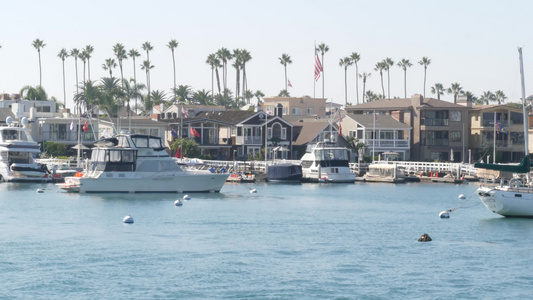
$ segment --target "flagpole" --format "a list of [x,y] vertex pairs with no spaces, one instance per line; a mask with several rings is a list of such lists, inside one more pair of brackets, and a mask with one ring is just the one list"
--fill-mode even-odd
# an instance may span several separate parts
[[[316,81],[315,77],[314,76],[313,83],[313,98],[315,98]],[[315,39],[314,45],[313,58],[315,58],[314,55],[315,57],[316,47],[316,41]],[[316,64],[315,62],[314,66],[315,68],[315,64]]]
[[495,162],[496,156],[496,110],[494,110],[494,118],[493,129],[494,133],[493,144],[493,163],[497,163]]
[[374,162],[375,152],[376,135],[375,130],[375,124],[376,118],[375,109],[373,112],[373,131],[372,135],[373,137],[372,158],[372,162]]
[[181,147],[180,155],[181,157],[179,158],[183,159],[183,126],[183,104],[182,106],[182,110],[180,116],[181,114],[180,127],[180,149]]
[[77,167],[80,168],[80,164],[81,140],[81,104],[79,107],[78,130],[78,141],[77,158]]

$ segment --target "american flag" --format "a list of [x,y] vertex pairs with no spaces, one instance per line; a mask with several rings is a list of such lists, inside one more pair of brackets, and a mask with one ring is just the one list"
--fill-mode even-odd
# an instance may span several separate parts
[[318,52],[315,48],[315,61],[314,72],[315,76],[314,77],[316,82],[320,77],[320,74],[323,70],[322,63],[321,65],[320,59],[318,55]]
[[288,87],[293,87],[289,79],[288,82]]
[[182,115],[183,115],[187,117],[189,116],[188,112],[184,107],[184,106],[181,107]]
[[500,124],[499,123],[495,123],[495,125],[496,133],[499,134],[500,130]]

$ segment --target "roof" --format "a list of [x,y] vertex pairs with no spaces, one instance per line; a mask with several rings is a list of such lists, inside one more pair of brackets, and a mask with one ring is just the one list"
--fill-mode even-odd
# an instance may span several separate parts
[[226,111],[206,111],[199,113],[196,117],[196,119],[207,119],[224,122],[234,124],[238,124],[244,120],[249,118],[258,112],[250,111],[246,111],[228,110]]
[[0,108],[0,123],[5,123],[5,121],[8,116],[11,116],[14,120],[15,118],[15,116],[12,111],[11,108]]
[[[388,110],[407,109],[413,106],[413,98],[400,98],[398,99],[382,99],[378,100],[347,107],[347,109],[352,110],[366,110],[370,109],[383,110]],[[463,105],[452,103],[450,102],[432,98],[424,98],[420,108],[447,108],[464,109],[468,109],[468,107]]]
[[318,120],[313,122],[293,122],[295,130],[295,134],[299,132],[297,139],[292,144],[296,146],[303,145],[307,143],[316,137],[321,132],[328,127],[329,123],[327,120],[323,120],[319,121]]
[[370,128],[374,126],[377,128],[389,128],[406,129],[410,129],[411,127],[404,123],[400,122],[389,115],[376,115],[376,120],[374,124],[374,114],[349,114],[345,117],[347,117],[352,119],[366,128]]
[[489,105],[476,105],[472,106],[472,109],[475,110],[483,111],[484,110],[490,110],[492,111],[493,109],[502,108],[515,111],[522,111],[522,108],[520,108],[508,105],[509,104],[491,104]]

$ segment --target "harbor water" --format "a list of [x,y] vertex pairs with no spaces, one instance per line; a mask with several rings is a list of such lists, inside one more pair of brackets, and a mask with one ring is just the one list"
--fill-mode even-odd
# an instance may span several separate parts
[[[347,299],[465,299],[528,298],[533,281],[531,270],[533,266],[533,220],[503,218],[486,210],[477,198],[470,198],[478,186],[474,183],[460,185],[421,183],[395,185],[358,182],[354,184],[226,184],[220,194],[191,194],[191,200],[183,202],[183,206],[175,206],[174,201],[182,198],[184,194],[118,194],[84,195],[64,193],[51,184],[0,183],[0,299]],[[459,194],[464,194],[469,201],[462,207],[450,213],[450,219],[439,219],[439,212],[462,205]],[[432,238],[432,242],[417,242],[425,232]],[[134,224],[126,224],[121,221],[129,214],[134,218]],[[43,193],[36,193],[37,188],[45,189]],[[250,193],[250,188],[256,189],[258,193]]]

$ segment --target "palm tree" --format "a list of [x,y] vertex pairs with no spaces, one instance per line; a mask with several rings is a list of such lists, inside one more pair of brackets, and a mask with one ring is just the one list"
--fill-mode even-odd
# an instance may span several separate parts
[[48,100],[48,96],[46,92],[42,86],[38,86],[34,87],[27,85],[20,90],[20,94],[22,98],[22,99],[35,100],[45,101]]
[[87,56],[87,52],[83,50],[79,55],[78,57],[82,60],[83,64],[83,82],[87,81],[86,80],[86,68]]
[[478,102],[478,98],[471,92],[469,91],[465,91],[467,92],[464,92],[465,97],[466,95],[467,101],[469,101],[475,104],[479,104]]
[[383,98],[385,96],[383,95],[375,94],[373,91],[369,90],[368,90],[365,95],[367,102],[370,102],[378,100]]
[[240,87],[240,70],[242,66],[242,51],[239,49],[234,49],[233,52],[232,56],[235,58],[233,65],[233,66],[236,70],[236,95],[238,98],[241,93]]
[[496,101],[496,97],[495,94],[490,91],[485,91],[487,92],[483,92],[482,96],[477,99],[482,103],[486,103],[484,104],[489,105],[489,102]]
[[431,93],[433,94],[437,94],[437,99],[440,100],[440,95],[443,95],[445,90],[442,84],[441,83],[437,83],[432,87],[431,88]]
[[287,90],[281,90],[278,94],[277,96],[280,97],[290,97],[290,95]]
[[344,68],[345,74],[345,107],[346,107],[348,103],[347,100],[347,70],[350,65],[352,65],[352,61],[350,57],[344,57],[346,58],[341,58],[339,62],[339,66]]
[[358,68],[358,61],[360,60],[360,56],[358,53],[354,52],[350,55],[350,56],[352,63],[355,64],[355,69],[356,87],[356,94],[357,104],[359,104],[358,83],[358,73],[359,75]]
[[265,96],[263,92],[259,90],[257,90],[254,94],[254,95],[257,99],[257,102],[259,105],[261,98]]
[[81,108],[85,106],[86,110],[89,111],[91,107],[93,107],[101,102],[102,102],[102,97],[101,92],[99,87],[95,85],[95,82],[91,81],[85,81],[79,84],[81,91],[74,96],[74,100],[79,110],[81,116]]
[[211,66],[212,74],[212,87],[211,91],[212,97],[212,102],[214,102],[214,82],[215,70],[216,68],[216,72],[218,85],[219,94],[220,92],[220,84],[218,76],[218,71],[217,66],[219,63],[217,64],[218,59],[216,58],[216,54],[212,53],[214,54],[209,54],[206,60],[206,63]]
[[70,56],[73,56],[75,60],[75,69],[76,87],[76,94],[80,93],[79,92],[78,90],[79,84],[78,79],[78,75],[77,60],[80,53],[78,49],[77,48],[73,48],[70,52]]
[[[145,49],[147,56],[146,62],[147,60],[151,65],[151,62],[149,58],[149,53],[152,49],[153,51],[153,46],[148,41],[142,44],[143,51]],[[153,67],[147,69],[143,69],[147,72],[147,81],[148,93],[148,97],[150,97],[150,78],[151,80],[150,73],[150,69],[154,68]]]
[[117,44],[113,46],[113,50],[116,57],[118,61],[120,71],[121,75],[121,85],[123,89],[122,83],[124,82],[123,73],[123,66],[122,61],[128,58],[127,53],[124,46],[122,44],[118,43]]
[[457,83],[452,83],[450,88],[447,89],[447,93],[449,94],[453,94],[454,96],[454,103],[457,104],[457,99],[459,94],[460,95],[464,94],[463,88],[461,87],[459,83],[455,82]]
[[94,52],[94,47],[90,45],[86,45],[85,49],[83,51],[87,60],[87,72],[88,76],[87,77],[89,81],[90,79],[90,59],[92,56],[93,50]]
[[[177,48],[179,44],[175,39],[171,39],[167,45],[167,46],[171,51],[172,55],[173,67],[173,87],[174,91],[176,87],[176,72],[175,59],[175,55],[174,51],[176,47]],[[176,96],[174,93],[174,102],[176,97]]]
[[227,88],[227,65],[228,61],[232,59],[232,57],[231,53],[228,49],[223,47],[219,49],[216,53],[218,59],[222,62],[223,72],[223,85],[225,91]]
[[[252,54],[245,49],[242,49],[241,52],[241,57],[242,69],[243,77],[242,79],[243,83],[242,85],[243,91],[248,91],[247,79],[246,70],[246,63],[250,61],[252,59],[251,55]],[[249,104],[249,100],[248,103],[246,104]]]
[[499,90],[497,91],[496,91],[494,95],[495,95],[495,101],[499,102],[498,103],[498,104],[502,104],[507,98],[507,97],[504,93],[503,91]]
[[390,97],[390,67],[394,66],[394,62],[391,58],[387,58],[383,60],[384,69],[387,70],[388,80],[388,99],[392,99]]
[[192,102],[199,105],[212,105],[210,99],[212,99],[212,98],[209,91],[205,91],[205,89],[203,90],[194,92],[193,96],[192,97]]
[[406,93],[406,72],[407,68],[411,67],[412,65],[408,59],[402,59],[397,65],[403,69],[404,73],[404,98],[407,98]]
[[63,105],[66,109],[66,95],[65,76],[65,60],[68,56],[68,53],[66,49],[64,48],[62,48],[58,54],[58,57],[62,60],[62,64],[63,82],[64,98],[64,102]]
[[[147,92],[148,90],[147,98],[151,98],[150,97],[150,70],[154,68],[153,64],[152,66],[149,60],[145,60],[141,66],[141,69],[146,71],[146,80]],[[148,100],[150,99],[146,99]]]
[[426,80],[427,66],[431,63],[431,59],[430,59],[427,57],[423,57],[419,62],[420,65],[424,66],[424,93],[423,95],[425,99],[426,84]]
[[287,76],[287,64],[291,64],[292,62],[290,55],[284,53],[277,59],[279,59],[281,64],[284,66],[285,82],[285,90],[287,93],[287,85],[288,81]]
[[362,103],[366,102],[365,101],[365,90],[367,78],[371,76],[371,73],[367,73],[363,72],[364,73],[358,74],[359,78],[362,78],[363,82],[363,88],[362,92],[363,96]]
[[191,87],[187,85],[179,85],[177,89],[174,91],[177,96],[178,100],[178,102],[184,102],[189,103],[192,98],[192,96],[193,92]]
[[383,77],[383,70],[386,69],[385,63],[383,61],[381,62],[376,63],[374,70],[379,71],[381,79],[381,83],[383,94],[384,96],[385,94],[384,90]]
[[135,85],[136,83],[136,57],[139,57],[140,55],[140,53],[135,49],[131,49],[128,53],[129,57],[132,58],[133,63],[134,79]]
[[39,65],[40,81],[39,85],[42,86],[42,76],[41,59],[40,52],[42,48],[43,48],[46,46],[43,41],[39,39],[35,39],[32,44],[34,48],[38,51]]
[[113,58],[110,58],[106,59],[104,64],[102,64],[102,68],[105,70],[109,70],[110,76],[110,78],[113,78],[112,73],[112,69],[117,67],[117,65],[114,59]]
[[329,46],[328,46],[324,43],[320,43],[322,44],[319,44],[316,50],[318,50],[321,54],[322,62],[321,60],[322,66],[322,98],[324,98],[324,70],[325,66],[324,59],[324,54],[328,52],[329,50]]
[[130,79],[128,82],[128,80],[124,80],[123,84],[123,88],[126,98],[128,101],[128,106],[129,108],[129,103],[131,99],[135,99],[135,104],[133,108],[133,109],[136,113],[138,109],[137,103],[137,99],[141,99],[143,98],[142,91],[147,87],[143,84],[136,84],[134,79]]

